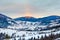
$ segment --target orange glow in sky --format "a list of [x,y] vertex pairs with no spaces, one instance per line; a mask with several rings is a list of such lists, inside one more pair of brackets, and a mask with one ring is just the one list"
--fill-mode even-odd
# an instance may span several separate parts
[[32,16],[32,14],[28,12],[27,13],[26,11],[25,16]]
[[26,8],[25,15],[27,17],[31,17],[32,15],[30,11],[28,10],[30,10],[29,5],[26,5],[25,8]]

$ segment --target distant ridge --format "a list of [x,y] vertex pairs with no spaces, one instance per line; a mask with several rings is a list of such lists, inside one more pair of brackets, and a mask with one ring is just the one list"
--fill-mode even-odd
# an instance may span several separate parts
[[36,22],[37,20],[37,18],[31,17],[20,17],[13,20],[17,21],[21,20],[19,21],[25,21]]
[[28,21],[33,22],[37,22],[45,20],[53,20],[60,19],[60,16],[52,15],[53,16],[42,17],[44,18],[39,18],[29,17],[31,18],[23,17],[16,18],[13,20],[20,21],[18,20],[23,21]]

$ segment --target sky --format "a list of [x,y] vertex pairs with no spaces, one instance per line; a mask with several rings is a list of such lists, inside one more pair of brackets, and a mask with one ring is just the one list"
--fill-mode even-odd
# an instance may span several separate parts
[[38,18],[39,17],[43,17],[53,15],[59,15],[60,17],[60,0],[0,0],[0,13],[8,16],[12,18],[15,18],[24,16],[28,16],[37,17]]

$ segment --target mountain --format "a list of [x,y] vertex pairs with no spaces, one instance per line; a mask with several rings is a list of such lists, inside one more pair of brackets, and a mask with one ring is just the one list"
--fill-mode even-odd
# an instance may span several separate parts
[[[38,30],[45,29],[43,30],[47,29],[48,26],[50,30],[51,29],[55,27],[56,28],[58,26],[60,26],[60,16],[52,15],[53,16],[49,16],[41,18],[28,17],[21,17],[14,19],[16,22],[17,23],[20,25],[17,27],[12,27],[15,29],[28,30]],[[10,28],[12,28],[11,26]]]
[[37,18],[31,17],[20,17],[13,20],[18,21],[24,21],[35,22],[37,21]]
[[42,29],[47,27],[47,26],[51,27],[54,26],[52,27],[56,26],[60,26],[60,16],[53,15],[51,16],[40,18],[28,17],[21,17],[13,19],[5,15],[1,14],[0,15],[0,29],[1,27],[4,28],[4,27],[7,28],[5,27],[12,28],[21,29],[22,28],[27,30],[28,29],[32,29],[33,30],[37,29],[37,31],[39,27],[39,29],[43,28]]
[[13,25],[17,23],[11,18],[2,14],[0,14],[0,28],[5,28],[9,26],[9,25]]
[[[41,18],[27,17],[21,17],[14,19],[11,18],[5,15],[1,14],[0,15],[0,33],[8,34],[8,35],[12,37],[12,39],[11,40],[15,39],[16,40],[16,39],[19,40],[21,39],[22,40],[22,37],[24,39],[25,38],[27,40],[31,38],[35,38],[34,37],[36,38],[40,37],[44,36],[42,37],[49,36],[52,34],[57,35],[55,34],[60,34],[60,16],[53,15],[51,16]],[[16,26],[17,24],[18,26]],[[18,25],[18,24],[19,24],[20,25]],[[6,27],[7,27],[7,28],[6,29]],[[25,36],[24,37],[24,35],[25,35]]]
[[42,18],[38,18],[38,22],[44,23],[47,24],[54,22],[56,22],[60,23],[60,16],[53,15],[51,16],[50,16]]
[[23,21],[34,22],[41,22],[41,24],[47,25],[52,22],[57,22],[57,20],[60,24],[60,16],[53,15],[51,16],[40,18],[28,17],[30,18],[24,17],[20,17],[13,20],[18,21]]

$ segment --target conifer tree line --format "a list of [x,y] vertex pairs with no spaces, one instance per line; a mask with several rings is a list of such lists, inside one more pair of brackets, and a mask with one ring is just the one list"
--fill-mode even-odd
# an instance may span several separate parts
[[7,34],[3,33],[0,33],[0,40],[8,39],[12,38]]
[[[56,38],[60,38],[60,34],[56,34],[56,35],[51,33],[48,37],[47,35],[43,36],[39,37],[41,36],[37,36],[37,38],[33,37],[32,37],[29,39],[28,40],[55,40]],[[8,35],[9,34],[1,33],[0,33],[0,40],[8,39],[13,38]],[[21,37],[17,40],[26,40],[25,38],[21,39],[23,38]],[[25,35],[22,36],[25,37]],[[16,38],[13,39],[16,40]]]
[[48,36],[44,35],[46,36],[44,38],[42,35],[40,39],[39,35],[37,39],[34,37],[33,37],[30,39],[29,40],[55,40],[56,38],[60,38],[60,34],[55,34],[57,35],[52,34]]

